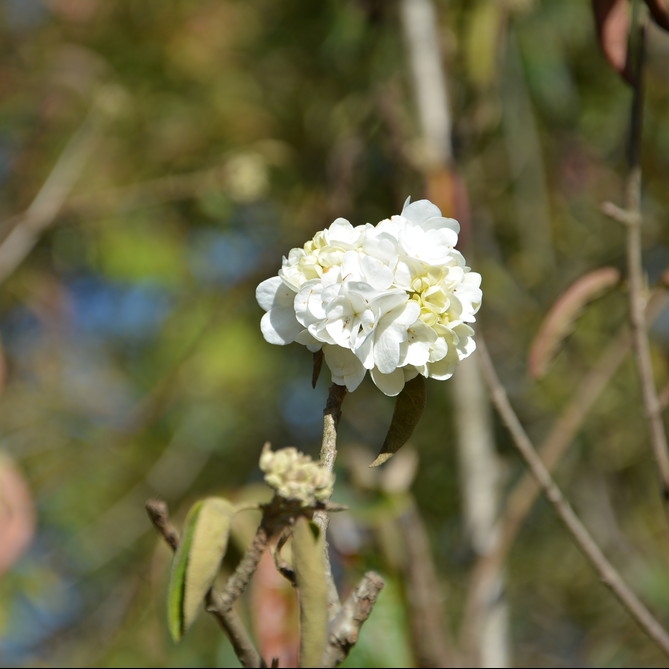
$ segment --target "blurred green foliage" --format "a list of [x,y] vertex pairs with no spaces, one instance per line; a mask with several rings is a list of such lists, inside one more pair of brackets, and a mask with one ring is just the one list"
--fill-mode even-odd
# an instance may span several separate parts
[[[423,196],[416,138],[419,134],[396,3],[388,1],[152,0],[6,0],[0,9],[0,204],[2,236],[18,225],[76,132],[86,130],[92,145],[73,187],[25,260],[4,280],[0,296],[0,322],[5,370],[0,398],[0,451],[10,456],[24,474],[37,510],[37,530],[30,548],[0,580],[0,662],[5,666],[238,666],[212,620],[200,619],[178,647],[169,640],[163,607],[169,556],[147,521],[143,501],[153,495],[166,499],[180,522],[192,501],[210,494],[234,495],[259,478],[256,465],[264,440],[317,455],[328,374],[311,390],[311,356],[300,347],[271,347],[262,340],[254,294],[256,284],[277,271],[283,254],[341,215],[357,224],[397,214],[407,196]],[[625,321],[625,289],[598,300],[584,314],[544,380],[533,382],[527,374],[527,350],[548,308],[577,276],[602,265],[624,266],[623,231],[599,212],[602,200],[621,201],[629,91],[607,66],[596,45],[589,3],[582,0],[506,2],[436,1],[451,96],[457,167],[468,188],[470,216],[464,224],[471,267],[483,275],[484,303],[478,320],[511,398],[532,437],[540,440],[590,364]],[[527,520],[507,567],[516,666],[667,666],[664,659],[600,583],[542,500]],[[666,534],[633,366],[628,363],[616,374],[556,475],[611,558],[657,612],[669,610],[669,566],[665,558]],[[473,558],[462,525],[449,383],[429,382],[427,410],[412,440],[422,459],[412,491],[429,529],[451,624],[456,631]],[[393,515],[377,494],[359,490],[342,461],[334,500],[351,504],[350,546],[340,551],[343,584],[373,566],[390,581],[347,666],[409,666],[411,657],[400,573],[374,530]],[[653,31],[650,42],[645,141],[646,268],[653,283],[667,266],[669,40]],[[343,404],[342,451],[361,443],[375,453],[389,421],[393,405],[367,382]],[[666,314],[653,329],[658,383],[666,382],[669,333]],[[523,471],[501,426],[498,433],[506,489]]]

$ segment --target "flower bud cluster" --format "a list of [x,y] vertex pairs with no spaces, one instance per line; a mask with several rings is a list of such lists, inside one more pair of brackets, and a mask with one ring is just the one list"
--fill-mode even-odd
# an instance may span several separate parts
[[332,494],[334,481],[334,475],[316,463],[308,456],[301,453],[293,447],[289,447],[273,452],[269,444],[265,444],[260,459],[259,467],[265,474],[265,482],[274,489],[277,495],[285,499],[299,501],[304,507],[313,506],[320,502],[326,502]]

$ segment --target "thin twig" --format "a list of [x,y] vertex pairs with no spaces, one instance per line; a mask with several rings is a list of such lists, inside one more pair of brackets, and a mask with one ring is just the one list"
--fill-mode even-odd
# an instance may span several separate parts
[[[323,436],[320,457],[320,464],[330,472],[333,472],[337,451],[337,429],[341,414],[341,407],[347,392],[345,387],[332,383],[324,412]],[[339,597],[332,572],[329,554],[329,546],[326,538],[324,545],[326,577],[328,581],[328,601],[329,619],[332,620],[339,613],[340,605]],[[327,511],[316,511],[313,517],[314,521],[321,531],[323,536],[327,538],[327,529],[329,521]]]
[[294,511],[299,507],[290,510],[285,506],[285,501],[276,494],[271,502],[262,506],[262,518],[251,545],[231,576],[227,580],[221,593],[213,593],[212,598],[216,608],[222,611],[230,610],[238,598],[242,595],[256,570],[261,559],[272,539],[283,531],[291,522],[295,515]]
[[665,512],[669,520],[669,447],[662,417],[662,410],[653,378],[653,373],[645,314],[646,292],[642,256],[641,176],[640,157],[643,110],[643,79],[645,60],[646,26],[643,18],[632,27],[630,52],[634,74],[633,98],[630,116],[630,128],[628,149],[630,170],[627,180],[625,207],[627,215],[626,236],[626,246],[629,292],[629,314],[636,365],[640,380],[644,410],[649,424],[652,449],[657,466]]
[[216,606],[214,599],[215,593],[210,589],[205,599],[205,609],[209,613],[217,620],[220,626],[230,641],[236,655],[243,667],[249,667],[265,669],[267,665],[253,645],[241,620],[237,614],[232,610],[222,611]]
[[[659,474],[662,498],[665,506],[665,511],[669,517],[669,450],[665,428],[663,423],[661,406],[654,383],[650,349],[644,312],[645,300],[644,277],[641,256],[641,222],[639,216],[639,222],[627,225],[627,249],[629,288],[630,320],[636,363],[641,385],[644,409],[649,422],[651,443]],[[637,167],[629,177],[628,204],[631,211],[638,211],[638,190],[640,186],[640,173]]]
[[296,580],[295,571],[292,565],[281,556],[281,550],[292,534],[285,527],[275,544],[275,545],[271,547],[272,555],[275,567],[280,574],[294,587],[296,587]]
[[272,530],[262,521],[255,535],[251,545],[231,576],[226,582],[223,592],[212,595],[212,602],[215,608],[224,612],[231,610],[234,604],[246,588],[256,570],[264,552],[267,547],[272,536]]
[[358,585],[342,605],[338,614],[331,624],[327,648],[322,663],[322,667],[335,667],[345,660],[350,650],[358,640],[360,629],[371,613],[380,592],[384,585],[383,579],[374,572],[367,572]]
[[93,151],[95,143],[99,136],[99,128],[101,111],[99,103],[95,101],[82,124],[69,140],[40,190],[23,215],[16,219],[15,224],[0,245],[0,282],[5,281],[25,259],[37,243],[41,235],[52,223],[56,217]]
[[180,540],[178,532],[169,517],[169,512],[166,502],[160,499],[150,499],[145,503],[146,509],[153,524],[163,538],[173,551],[177,550]]
[[341,417],[341,407],[347,392],[345,387],[336,384],[332,384],[324,411],[324,419],[323,436],[320,457],[320,464],[330,472],[334,470],[334,465],[337,453],[337,429],[339,421]]
[[608,560],[587,529],[582,523],[542,462],[534,446],[524,430],[509,401],[506,392],[500,382],[488,353],[483,338],[479,335],[478,345],[482,370],[490,391],[492,400],[500,416],[510,432],[514,444],[530,469],[545,495],[585,556],[599,575],[604,584],[609,587],[624,607],[637,622],[645,633],[669,656],[669,635]]
[[[266,664],[258,652],[237,614],[231,609],[225,610],[217,607],[215,601],[212,601],[214,591],[210,590],[205,601],[207,611],[216,618],[230,641],[236,655],[243,667],[256,668],[265,668]],[[151,499],[146,502],[146,509],[153,524],[170,548],[174,551],[178,548],[179,542],[178,533],[171,522],[167,505],[164,501],[157,499]]]
[[[541,460],[548,471],[552,471],[564,454],[595,404],[630,351],[631,337],[627,324],[617,335],[585,377],[581,380],[570,401],[553,424],[538,450]],[[466,638],[472,625],[471,621],[477,618],[479,608],[487,605],[486,583],[491,583],[496,572],[504,562],[519,532],[526,517],[541,491],[531,472],[526,472],[511,490],[501,511],[497,524],[499,539],[493,551],[480,557],[472,572],[461,628],[465,646],[469,643]],[[667,305],[666,290],[657,290],[652,295],[646,310],[646,318],[651,324]]]

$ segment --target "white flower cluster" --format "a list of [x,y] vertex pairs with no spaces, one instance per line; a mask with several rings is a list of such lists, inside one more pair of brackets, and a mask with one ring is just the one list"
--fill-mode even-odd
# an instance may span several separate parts
[[449,379],[458,362],[475,351],[472,324],[482,299],[481,276],[471,271],[461,253],[454,248],[458,238],[459,222],[443,217],[438,207],[427,200],[407,201],[402,212],[378,223],[354,226],[340,217],[301,248],[292,249],[276,276],[261,283],[256,290],[257,301],[266,312],[261,321],[262,334],[272,344],[300,343],[315,351],[322,349],[334,383],[345,386],[350,391],[357,388],[368,370],[376,386],[389,396],[398,395],[406,382],[419,374],[436,379]]
[[270,445],[266,442],[261,455],[259,465],[261,470],[265,473],[265,481],[281,498],[298,501],[304,506],[313,506],[318,502],[326,502],[332,494],[334,481],[334,475],[318,464],[313,462],[310,457],[301,453],[293,447],[287,447],[272,453]]

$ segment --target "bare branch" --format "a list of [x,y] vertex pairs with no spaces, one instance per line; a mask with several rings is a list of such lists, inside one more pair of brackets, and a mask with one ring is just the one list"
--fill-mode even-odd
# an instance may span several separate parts
[[599,575],[604,584],[610,588],[624,607],[637,622],[646,634],[669,656],[669,635],[663,627],[626,583],[620,574],[608,560],[587,529],[582,523],[542,462],[534,446],[524,430],[509,401],[505,391],[498,378],[483,339],[479,334],[478,344],[481,367],[490,391],[492,400],[500,416],[510,432],[514,443],[547,498],[581,550]]
[[233,610],[223,611],[218,608],[213,600],[214,596],[213,590],[209,590],[205,600],[205,609],[218,621],[220,626],[230,641],[236,655],[243,667],[256,667],[264,669],[268,666],[253,646],[251,641],[241,620]]
[[649,341],[645,314],[646,294],[645,278],[642,261],[642,249],[641,230],[642,226],[641,201],[641,179],[640,156],[643,110],[643,73],[645,62],[646,27],[644,18],[630,30],[630,51],[628,55],[635,70],[628,150],[630,169],[627,181],[625,209],[629,219],[627,227],[626,246],[629,293],[629,314],[636,365],[641,385],[644,410],[649,424],[651,444],[658,471],[665,513],[669,521],[669,446],[662,416],[662,409],[654,383]]
[[343,604],[338,614],[331,624],[328,645],[322,663],[322,667],[335,667],[345,660],[350,650],[358,640],[360,629],[371,613],[381,589],[385,586],[383,579],[376,572],[367,572],[358,585]]
[[160,499],[151,499],[146,502],[146,509],[153,524],[165,541],[173,551],[177,550],[179,543],[179,534],[169,518],[167,503]]
[[[631,335],[626,325],[605,350],[585,377],[581,380],[570,401],[553,424],[538,450],[544,466],[550,471],[557,465],[586,419],[588,415],[615,373],[631,350]],[[464,608],[463,634],[467,634],[471,625],[468,621],[477,617],[479,608],[485,605],[488,598],[486,584],[491,583],[494,574],[504,562],[522,526],[523,522],[541,491],[531,472],[527,471],[511,490],[497,520],[499,540],[493,550],[478,560],[471,577],[471,583]],[[657,290],[652,295],[647,307],[647,319],[651,324],[667,305],[666,290]]]
[[226,583],[222,593],[212,593],[210,600],[212,605],[210,611],[217,610],[224,612],[230,611],[236,601],[245,590],[262,557],[264,552],[268,545],[272,535],[272,531],[264,521],[266,515],[263,515],[263,520],[257,530],[251,545],[231,576]]
[[[330,389],[324,412],[323,436],[320,457],[320,464],[330,472],[333,472],[337,451],[337,429],[341,414],[341,407],[347,392],[346,388],[333,383]],[[329,594],[328,598],[329,616],[331,620],[338,614],[340,606],[339,599],[331,568],[327,538],[328,516],[325,510],[314,513],[314,521],[325,537],[325,557],[326,577],[328,581]]]

